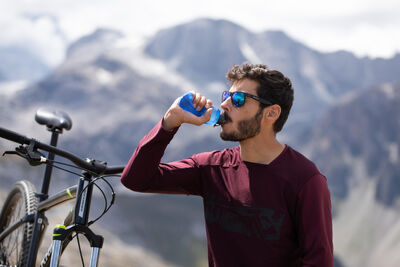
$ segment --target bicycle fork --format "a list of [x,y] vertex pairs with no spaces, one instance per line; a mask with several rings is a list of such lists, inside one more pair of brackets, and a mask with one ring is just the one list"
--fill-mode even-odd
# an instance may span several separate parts
[[58,265],[60,256],[63,249],[63,241],[67,239],[72,239],[71,237],[73,233],[82,234],[88,239],[91,249],[90,267],[96,267],[98,264],[100,249],[102,248],[104,239],[102,236],[94,234],[88,226],[88,220],[90,207],[93,188],[93,184],[91,182],[92,176],[89,174],[84,172],[83,177],[80,177],[77,193],[77,198],[73,216],[73,223],[67,226],[63,225],[57,225],[53,232],[53,238],[52,255],[50,263],[50,267],[57,267]]
[[87,226],[81,225],[73,225],[66,227],[63,225],[57,225],[55,229],[54,228],[53,238],[52,255],[50,263],[50,267],[57,267],[59,263],[59,259],[61,254],[62,248],[62,242],[70,236],[75,232],[76,234],[80,233],[84,234],[90,243],[91,247],[90,267],[96,267],[98,264],[99,254],[103,244],[104,240],[102,236],[94,234]]

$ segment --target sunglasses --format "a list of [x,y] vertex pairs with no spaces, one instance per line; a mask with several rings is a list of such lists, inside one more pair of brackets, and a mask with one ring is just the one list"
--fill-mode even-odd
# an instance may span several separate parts
[[252,98],[264,104],[269,106],[274,104],[270,102],[257,96],[247,93],[238,91],[234,92],[224,91],[222,94],[222,102],[223,102],[230,97],[231,97],[231,101],[234,106],[239,107],[243,106],[245,102],[245,98],[247,97]]

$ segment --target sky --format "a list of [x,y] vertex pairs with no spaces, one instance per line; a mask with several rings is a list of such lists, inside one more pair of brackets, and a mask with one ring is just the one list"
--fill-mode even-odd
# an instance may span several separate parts
[[226,19],[238,24],[254,32],[260,32],[268,30],[282,30],[295,39],[313,48],[323,52],[346,50],[352,52],[358,56],[381,57],[388,58],[400,51],[400,0],[337,0],[333,1],[307,0],[300,1],[292,0],[249,0],[243,1],[229,0],[147,0],[143,1],[127,0],[0,0],[0,46],[28,45],[32,51],[40,56],[50,65],[57,65],[63,60],[68,44],[100,27],[114,28],[121,31],[130,37],[148,37],[154,35],[158,30],[200,18]]

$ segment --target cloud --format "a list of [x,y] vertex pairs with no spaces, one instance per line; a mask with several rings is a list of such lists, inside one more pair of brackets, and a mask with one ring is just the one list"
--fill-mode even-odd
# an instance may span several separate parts
[[33,53],[39,56],[47,65],[56,65],[63,59],[66,46],[66,42],[65,38],[57,27],[57,21],[53,16],[39,15],[32,16],[30,15],[23,15],[13,16],[9,15],[7,16],[2,16],[0,20],[0,31],[2,34],[0,41],[0,46],[19,46],[27,48]]
[[270,29],[281,29],[296,39],[320,51],[348,50],[360,56],[368,55],[373,57],[380,56],[389,57],[400,50],[400,38],[397,32],[400,27],[400,17],[398,13],[400,2],[396,0],[337,0],[333,1],[305,0],[301,1],[285,0],[276,1],[250,0],[240,3],[229,0],[185,0],[171,0],[167,1],[157,0],[140,1],[122,0],[87,0],[83,1],[61,0],[18,0],[14,1],[3,1],[0,11],[0,29],[2,33],[0,45],[16,43],[28,43],[35,52],[43,56],[47,63],[54,65],[62,60],[66,46],[78,38],[93,31],[98,27],[105,27],[118,29],[129,35],[153,35],[157,30],[201,17],[221,18],[233,21],[253,31],[262,31]]

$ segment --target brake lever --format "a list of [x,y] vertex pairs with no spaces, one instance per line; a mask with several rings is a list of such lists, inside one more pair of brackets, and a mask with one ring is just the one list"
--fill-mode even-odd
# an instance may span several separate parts
[[1,155],[4,156],[5,156],[9,154],[15,154],[20,155],[15,151],[6,151]]
[[25,146],[21,145],[18,147],[16,147],[14,151],[5,151],[2,155],[2,156],[11,155],[17,155],[26,159],[27,159],[27,151]]
[[15,151],[6,151],[3,153],[3,157],[4,156],[8,154],[14,154],[22,157],[26,159],[31,166],[36,166],[46,162],[47,160],[42,153],[36,150],[34,140],[32,140],[28,146],[24,145],[20,145],[20,146],[15,148]]

